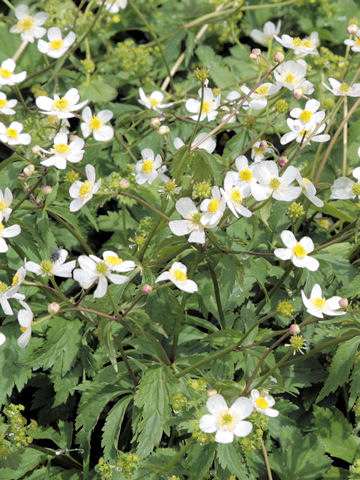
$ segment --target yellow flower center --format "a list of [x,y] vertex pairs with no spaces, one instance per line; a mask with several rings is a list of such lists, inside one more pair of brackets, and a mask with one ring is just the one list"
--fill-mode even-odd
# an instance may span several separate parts
[[[253,175],[251,171],[249,169],[239,170],[239,176],[242,181],[244,181],[248,182],[252,179]],[[262,153],[261,149],[260,152],[261,153]]]
[[299,243],[297,243],[293,250],[294,255],[300,258],[301,258],[305,257],[307,253],[304,247]]
[[326,302],[325,298],[314,298],[316,299],[312,299],[312,301],[313,303],[316,308],[321,308],[319,309],[323,308]]
[[311,46],[311,41],[309,40],[305,40],[307,41],[303,41],[303,46],[307,47],[311,47],[312,45]]
[[306,183],[310,182],[310,180],[306,178],[303,178],[303,182]]
[[123,262],[124,261],[120,258],[113,256],[108,256],[105,258],[105,262],[106,262],[114,266],[115,266]]
[[210,112],[212,103],[211,101],[207,100],[208,101],[203,101],[202,110],[202,112],[206,113]]
[[62,39],[57,39],[59,40],[54,40],[50,42],[50,48],[54,50],[58,50],[62,47],[63,41]]
[[79,195],[82,200],[85,200],[88,195],[91,194],[92,186],[91,182],[90,182],[87,180],[85,180],[82,184],[82,185],[79,191]]
[[200,224],[200,222],[202,214],[196,212],[196,213],[192,215],[191,219],[193,223]]
[[319,221],[318,219],[318,224],[322,227],[328,229],[330,226],[330,224],[328,220],[326,219],[320,219]]
[[151,107],[154,107],[158,105],[159,103],[160,105],[160,101],[154,98],[150,97],[148,97],[148,98],[150,102]]
[[258,397],[260,398],[257,398],[255,403],[258,408],[265,409],[269,406],[268,402],[262,397]]
[[14,73],[6,69],[0,67],[0,73],[1,77],[6,78],[8,78]]
[[96,269],[99,274],[104,275],[107,273],[108,269],[107,265],[103,262],[98,262],[96,266]]
[[53,269],[53,265],[51,261],[49,260],[45,260],[41,262],[40,265],[43,273],[47,274],[51,274]]
[[8,286],[5,282],[1,282],[0,280],[0,292],[2,293],[6,293],[7,289],[8,291]]
[[242,197],[240,191],[236,189],[235,188],[232,192],[231,197],[232,201],[237,203],[241,203],[242,201]]
[[153,161],[149,160],[144,160],[142,167],[142,171],[147,174],[149,174],[153,168]]
[[294,83],[295,79],[296,78],[294,74],[291,73],[287,73],[285,77],[286,84],[287,83]]
[[32,28],[30,27],[32,27],[34,23],[34,19],[33,18],[29,16],[18,21],[17,25],[20,33]]
[[24,332],[29,328],[27,327],[22,327],[24,326],[20,327],[20,329],[23,333]]
[[231,413],[229,409],[224,409],[220,414],[217,419],[217,423],[219,427],[223,430],[225,430],[232,431],[234,428],[237,422],[238,415],[234,412],[235,413]]
[[53,150],[57,151],[56,152],[56,153],[63,154],[65,154],[68,150],[70,148],[69,145],[65,144],[55,144]]
[[0,211],[4,211],[8,206],[7,202],[6,204],[4,200],[3,200],[1,201],[0,202]]
[[257,147],[253,147],[253,151],[257,154],[263,154],[264,152],[264,150]]
[[255,93],[262,96],[267,94],[268,90],[269,90],[269,86],[265,86],[267,85],[260,87],[255,90]]
[[278,189],[281,183],[279,179],[278,178],[275,178],[271,179],[271,180],[269,184],[270,187],[274,190]]
[[346,93],[348,92],[350,88],[348,84],[344,83],[342,83],[339,89],[341,92]]
[[102,126],[102,122],[97,116],[93,116],[91,121],[90,122],[90,126],[92,130],[98,130]]
[[53,108],[56,110],[62,111],[67,109],[68,105],[69,105],[68,101],[64,98],[59,98],[61,99],[56,100],[53,105]]
[[352,187],[352,192],[356,195],[360,195],[360,183],[355,183]]
[[8,128],[6,131],[8,137],[11,138],[15,138],[13,139],[17,138],[18,134],[18,131],[17,130],[12,128]]
[[305,123],[309,122],[312,116],[312,112],[310,111],[304,110],[299,116],[301,120]]
[[16,273],[13,278],[12,281],[11,287],[12,285],[12,287],[16,286],[19,282],[19,275],[20,274]]
[[5,228],[3,224],[1,222],[0,225],[0,232]]
[[214,213],[218,210],[219,202],[218,200],[214,199],[213,199],[209,202],[208,207],[208,211],[213,214]]
[[359,46],[360,46],[360,37],[356,37],[355,40],[356,45]]
[[0,99],[0,108],[2,108],[6,106],[7,102],[7,100],[5,99]]
[[187,279],[187,274],[177,269],[175,269],[173,273],[176,281],[185,280]]
[[303,41],[298,37],[294,37],[292,41],[294,46],[297,47],[303,46]]

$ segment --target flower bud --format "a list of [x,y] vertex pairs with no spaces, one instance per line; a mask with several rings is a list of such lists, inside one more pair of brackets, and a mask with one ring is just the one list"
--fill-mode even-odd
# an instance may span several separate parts
[[130,187],[130,183],[128,179],[122,178],[119,183],[121,189],[128,189]]
[[296,335],[300,333],[300,329],[299,325],[295,324],[293,324],[289,327],[289,331],[292,335]]
[[304,96],[304,92],[303,88],[298,88],[294,90],[294,94],[293,94],[295,99],[299,99],[303,97]]
[[150,123],[152,128],[155,129],[159,128],[161,125],[161,119],[159,117],[155,117],[151,119]]
[[143,284],[142,291],[144,294],[148,294],[152,292],[153,288],[151,285],[147,284],[145,284],[144,286]]
[[274,61],[278,63],[279,63],[283,62],[285,57],[283,53],[281,52],[276,52],[274,55]]
[[48,311],[50,314],[54,314],[58,313],[60,309],[60,305],[58,303],[54,302],[48,304]]
[[261,55],[261,50],[257,48],[253,48],[255,49],[252,49],[252,51],[250,55],[250,59],[256,61],[258,60]]
[[70,135],[70,141],[74,141],[76,139],[81,138],[77,135],[73,134],[74,135]]
[[265,150],[269,146],[266,140],[262,140],[259,145],[259,148],[263,150]]
[[38,145],[34,145],[31,150],[31,152],[35,155],[36,155],[40,154],[41,150],[41,147]]
[[284,167],[288,162],[288,157],[284,156],[281,156],[279,157],[277,162],[280,167]]
[[359,27],[355,24],[351,24],[349,25],[348,25],[347,29],[347,33],[350,35],[355,35],[358,31]]
[[348,306],[348,299],[346,298],[342,298],[339,300],[339,304],[341,308],[347,308]]
[[47,185],[41,187],[41,192],[45,195],[49,195],[51,194],[53,190],[51,186]]
[[157,132],[161,135],[165,135],[169,133],[170,132],[170,128],[166,125],[161,125],[163,126],[160,126]]
[[32,164],[28,164],[23,170],[23,174],[28,177],[30,177],[35,171],[35,166]]
[[216,395],[218,393],[216,389],[208,389],[207,392],[208,397],[210,397]]

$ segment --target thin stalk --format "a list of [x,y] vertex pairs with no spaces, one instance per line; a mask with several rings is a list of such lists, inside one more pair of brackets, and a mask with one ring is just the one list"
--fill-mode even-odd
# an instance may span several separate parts
[[30,197],[43,180],[43,176],[47,174],[45,172],[45,174],[41,176],[33,187],[28,191],[27,192],[24,197],[17,202],[12,211],[12,213],[18,209],[22,204],[22,203]]
[[273,8],[285,6],[290,5],[297,2],[297,0],[289,0],[282,2],[278,3],[270,4],[253,5],[241,7],[241,11],[252,10],[268,8]]
[[118,142],[127,152],[135,162],[137,162],[137,158],[135,156],[132,152],[130,148],[116,131],[115,132],[115,137]]
[[115,193],[118,195],[121,195],[126,197],[131,198],[142,204],[155,213],[163,218],[168,222],[172,219],[166,215],[155,207],[154,207],[150,204],[144,200],[132,194],[120,191]]
[[[342,175],[345,176],[347,175],[347,156],[348,136],[348,124],[346,120],[345,121],[344,125],[343,134],[343,156],[342,171]],[[348,114],[348,101],[347,96],[345,96],[344,100],[344,104],[343,117],[345,120],[346,118]]]
[[268,480],[273,480],[269,461],[265,444],[262,438],[261,439],[261,445],[263,453],[265,463],[266,467],[267,474],[268,476]]
[[215,271],[211,263],[211,261],[209,261],[208,265],[213,284],[216,302],[219,316],[219,322],[222,329],[226,329],[226,321],[221,301],[219,285],[217,280]]

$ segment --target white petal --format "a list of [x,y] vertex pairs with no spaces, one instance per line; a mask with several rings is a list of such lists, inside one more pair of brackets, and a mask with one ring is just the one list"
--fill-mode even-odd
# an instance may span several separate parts
[[233,430],[233,432],[236,436],[240,437],[244,437],[248,435],[249,435],[252,430],[253,426],[251,422],[245,421],[240,421],[235,427]]
[[296,246],[297,242],[294,235],[291,231],[287,230],[284,230],[281,234],[280,236],[285,246],[289,248],[292,248]]
[[223,410],[228,408],[225,400],[222,395],[218,394],[216,394],[208,398],[206,405],[208,410],[212,415],[216,415],[220,414]]
[[231,443],[234,439],[234,434],[230,431],[224,431],[218,430],[215,436],[215,441],[219,443],[226,444]]
[[199,427],[203,432],[208,433],[212,433],[216,431],[217,429],[217,425],[216,416],[212,415],[203,415],[200,419],[199,423]]
[[241,420],[242,420],[246,418],[252,413],[253,409],[253,405],[251,401],[251,400],[246,397],[240,397],[230,406],[230,411],[235,411],[238,415]]

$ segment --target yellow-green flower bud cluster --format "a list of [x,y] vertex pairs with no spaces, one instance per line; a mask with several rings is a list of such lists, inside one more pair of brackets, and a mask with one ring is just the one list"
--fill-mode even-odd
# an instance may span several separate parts
[[196,183],[193,188],[192,195],[193,200],[198,198],[202,200],[210,197],[211,193],[211,185],[204,181],[205,182]]
[[125,453],[127,454],[122,454],[120,459],[117,462],[117,470],[122,472],[124,474],[125,478],[130,479],[135,473],[138,467],[139,462],[139,458],[138,455],[131,453]]
[[269,417],[260,412],[256,411],[254,411],[251,415],[250,420],[253,424],[255,428],[256,427],[262,431],[267,431],[268,429],[269,421]]
[[143,45],[137,45],[133,40],[129,39],[122,42],[118,43],[116,48],[117,52],[116,62],[119,69],[121,69],[127,72],[132,72],[133,76],[142,76],[146,74],[151,70],[151,66],[153,62],[152,53],[149,48]]
[[144,236],[145,236],[150,233],[150,232],[153,227],[154,223],[152,217],[147,216],[143,218],[142,218],[139,224],[138,231],[138,232]]
[[207,388],[207,384],[205,380],[203,379],[189,379],[187,383],[187,384],[189,387],[190,388],[196,392],[199,393],[205,392]]
[[101,480],[109,480],[112,478],[113,472],[112,467],[109,463],[105,462],[105,461],[103,457],[102,456],[99,460],[98,464],[96,465],[95,470],[101,476]]
[[306,343],[304,339],[301,335],[294,335],[290,337],[290,346],[295,350],[293,351],[297,351],[301,352],[301,350],[305,347]]
[[244,120],[243,125],[244,128],[248,130],[253,130],[256,126],[256,117],[252,115],[248,115]]
[[289,206],[286,211],[287,216],[293,221],[295,221],[299,218],[303,216],[305,214],[305,210],[302,204],[296,202],[292,202]]
[[197,425],[193,433],[192,432],[192,437],[199,443],[202,445],[208,444],[210,443],[214,443],[215,439],[215,434],[209,434],[205,433],[200,430],[199,425]]
[[320,53],[315,59],[314,55],[313,61],[316,67],[320,67],[320,68],[325,70],[327,76],[336,78],[340,79],[343,75],[344,70],[348,64],[344,57],[335,54],[329,49],[325,47],[320,47]]
[[279,99],[275,104],[275,108],[278,113],[287,113],[289,109],[289,105],[287,101],[284,99]]
[[293,303],[290,301],[284,300],[279,302],[277,306],[277,312],[278,312],[285,316],[291,317],[295,309]]
[[207,70],[203,68],[197,68],[194,72],[194,79],[199,82],[203,83],[208,77],[209,75]]
[[333,98],[328,97],[324,99],[322,103],[322,107],[327,110],[329,110],[333,108],[335,104],[335,102]]
[[251,433],[247,436],[243,438],[241,438],[241,442],[243,449],[247,452],[251,452],[260,448],[261,448],[261,441],[263,437],[263,430],[259,428],[255,429],[253,429]]
[[68,170],[64,176],[64,181],[71,184],[78,180],[79,179],[79,175],[76,171],[70,170],[69,171]]
[[[21,413],[24,409],[24,405],[17,405],[11,404],[3,409],[3,414],[0,418],[0,459],[5,460],[13,450],[21,450],[32,443],[33,439],[31,435],[31,431],[35,430],[38,424],[32,419],[27,426],[27,420],[23,417]],[[4,415],[6,418],[6,422],[4,417]]]
[[86,73],[90,73],[90,74],[94,72],[95,70],[95,63],[90,59],[83,59],[85,60],[81,60],[81,64],[82,64],[84,68]]

